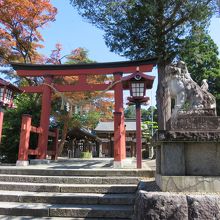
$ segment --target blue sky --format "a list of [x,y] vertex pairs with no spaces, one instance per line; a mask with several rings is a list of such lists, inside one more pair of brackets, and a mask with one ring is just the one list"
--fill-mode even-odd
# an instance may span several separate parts
[[[44,38],[45,42],[44,41],[45,48],[40,51],[42,54],[49,55],[51,51],[54,47],[57,42],[61,43],[63,46],[63,54],[61,55],[66,55],[70,53],[70,51],[78,47],[86,48],[89,52],[89,58],[98,62],[107,62],[122,61],[126,59],[109,51],[105,44],[103,37],[103,32],[85,21],[69,3],[69,0],[51,0],[52,4],[58,9],[58,13],[55,22],[51,23],[45,28],[41,32]],[[210,34],[213,39],[220,49],[220,18],[213,18],[210,27]],[[154,87],[152,91],[148,91],[148,96],[152,97],[153,103],[151,104],[155,105],[155,94],[157,83],[155,79]],[[157,75],[156,69],[151,75]]]
[[[58,8],[58,13],[55,22],[51,23],[45,28],[41,32],[45,40],[44,44],[45,48],[41,52],[48,55],[53,48],[54,50],[54,45],[58,42],[62,44],[64,48],[63,54],[69,54],[72,49],[79,47],[83,47],[88,49],[90,58],[99,62],[107,62],[125,60],[124,58],[113,53],[109,51],[105,44],[103,37],[103,32],[85,21],[69,3],[69,0],[62,0],[62,4],[60,0],[51,0],[53,5]],[[220,18],[213,18],[210,27],[210,33],[216,44],[220,47]]]
[[62,4],[60,0],[51,0],[52,4],[58,9],[58,12],[55,23],[51,23],[46,27],[41,32],[45,40],[44,44],[45,48],[42,51],[42,53],[48,55],[58,41],[60,43],[63,45],[63,55],[71,53],[70,51],[78,47],[83,47],[88,49],[90,58],[99,62],[107,62],[125,60],[125,59],[113,53],[109,52],[109,50],[106,46],[102,36],[103,32],[85,21],[69,3],[69,0],[62,0]]

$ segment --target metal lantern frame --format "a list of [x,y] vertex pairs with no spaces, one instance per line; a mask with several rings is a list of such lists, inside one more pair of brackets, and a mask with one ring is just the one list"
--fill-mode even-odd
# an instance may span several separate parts
[[131,98],[132,97],[136,99],[141,99],[145,96],[146,92],[146,84],[144,79],[138,74],[137,73],[134,77],[134,79],[133,77],[129,83],[130,91]]
[[[131,105],[133,105],[137,103],[146,103],[149,99],[149,97],[145,97],[147,88],[148,89],[152,89],[153,83],[155,78],[154,76],[150,76],[141,72],[137,71],[136,72],[128,76],[122,78],[123,87],[124,89],[128,89],[130,92],[130,97],[127,98],[129,102],[126,104]],[[135,90],[137,91],[134,91]]]

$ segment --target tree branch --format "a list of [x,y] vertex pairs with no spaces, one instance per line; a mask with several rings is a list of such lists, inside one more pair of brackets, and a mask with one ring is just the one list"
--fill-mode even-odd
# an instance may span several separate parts
[[[189,13],[182,17],[178,20],[171,26],[163,32],[161,33],[164,35],[168,34],[170,31],[174,30],[174,29],[188,20],[190,15],[193,14],[197,7],[197,5],[195,5]],[[206,6],[213,0],[207,0],[206,4],[205,2],[204,5],[205,6]]]

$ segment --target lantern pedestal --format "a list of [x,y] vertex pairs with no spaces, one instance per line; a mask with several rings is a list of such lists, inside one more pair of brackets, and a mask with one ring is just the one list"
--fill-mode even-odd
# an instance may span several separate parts
[[129,101],[128,105],[135,105],[136,107],[136,155],[137,165],[137,169],[142,169],[142,139],[141,122],[141,104],[149,101],[149,97],[144,97],[136,99],[137,98],[132,97],[128,97],[128,101]]

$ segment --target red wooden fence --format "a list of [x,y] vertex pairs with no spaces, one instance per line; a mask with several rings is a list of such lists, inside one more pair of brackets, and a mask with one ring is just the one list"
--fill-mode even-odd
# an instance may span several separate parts
[[[42,128],[40,127],[36,127],[31,125],[32,119],[30,115],[23,115],[22,118],[21,130],[20,137],[19,151],[18,158],[19,161],[27,161],[29,155],[36,155],[38,159],[39,157],[40,159],[40,152],[38,148],[34,149],[31,149],[30,144],[30,138],[31,132],[33,133],[42,134],[43,132]],[[47,151],[47,155],[51,156],[52,161],[57,159],[58,145],[58,129],[56,129],[52,132],[53,131],[49,131],[49,136],[53,137],[54,139],[52,149],[53,150]]]

